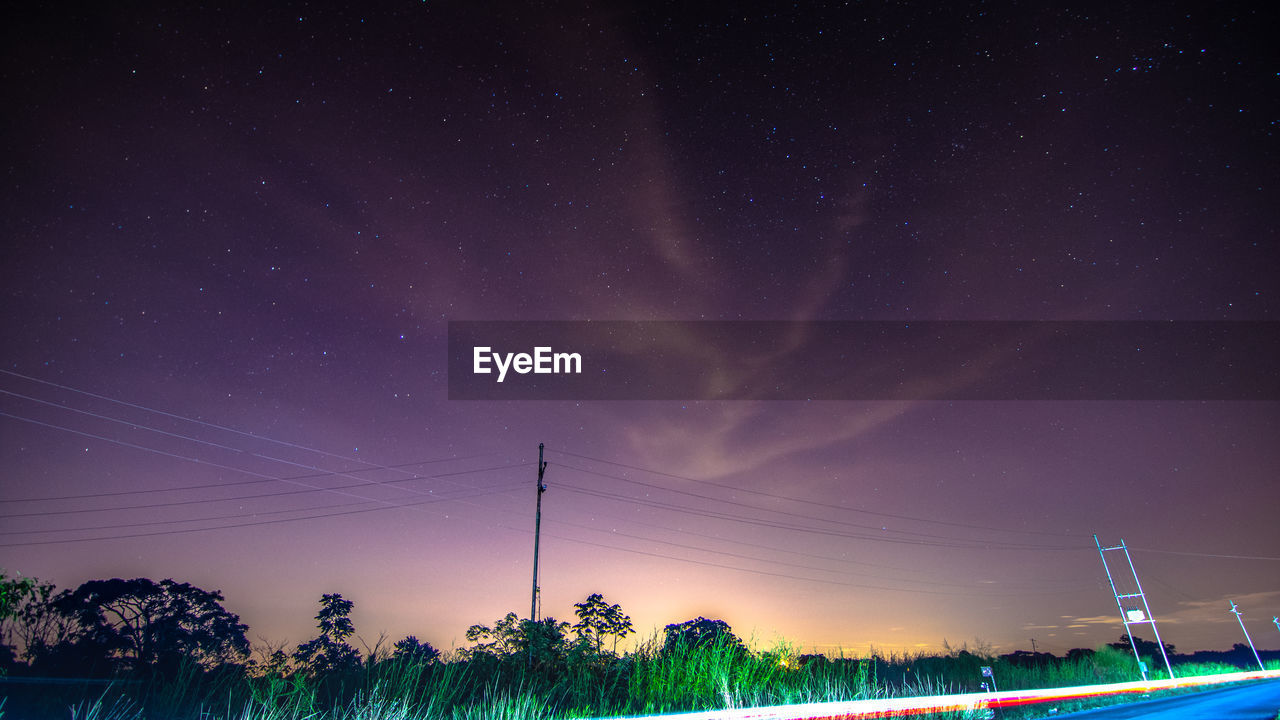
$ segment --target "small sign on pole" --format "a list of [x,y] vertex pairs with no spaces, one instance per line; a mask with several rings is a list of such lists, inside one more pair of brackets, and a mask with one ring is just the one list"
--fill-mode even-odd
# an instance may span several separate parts
[[[982,666],[980,668],[982,677],[990,678],[990,688],[992,692],[998,692],[998,689],[992,666]],[[987,683],[982,683],[985,690]]]

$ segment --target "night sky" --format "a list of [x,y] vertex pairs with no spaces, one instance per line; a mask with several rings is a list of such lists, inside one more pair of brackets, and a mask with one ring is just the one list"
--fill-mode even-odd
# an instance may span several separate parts
[[1280,409],[1275,401],[469,401],[448,399],[449,320],[1277,321],[1278,78],[1273,32],[1250,4],[1108,3],[1095,12],[967,3],[699,8],[687,3],[495,4],[408,2],[360,6],[294,3],[285,8],[58,4],[9,10],[3,36],[3,338],[0,380],[0,567],[72,587],[96,577],[169,577],[221,592],[257,638],[293,644],[312,638],[320,594],[342,592],[365,642],[413,634],[443,649],[464,646],[467,626],[529,611],[537,447],[547,445],[541,543],[541,614],[572,620],[572,604],[597,591],[630,614],[640,634],[701,615],[721,619],[760,645],[784,639],[804,650],[937,649],[946,641],[1058,652],[1114,640],[1124,631],[1091,536],[1128,543],[1165,640],[1186,651],[1244,642],[1227,600],[1236,600],[1259,646],[1280,647],[1271,616],[1280,613]]

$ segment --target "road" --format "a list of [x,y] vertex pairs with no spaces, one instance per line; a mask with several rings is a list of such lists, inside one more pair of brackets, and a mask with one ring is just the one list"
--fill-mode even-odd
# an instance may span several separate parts
[[1123,720],[1140,718],[1146,720],[1274,720],[1280,712],[1280,680],[1264,680],[1241,686],[1221,688],[1189,694],[1058,716],[1062,720]]

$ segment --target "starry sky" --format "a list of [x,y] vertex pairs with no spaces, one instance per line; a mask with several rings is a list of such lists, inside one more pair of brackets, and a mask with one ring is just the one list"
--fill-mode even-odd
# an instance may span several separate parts
[[366,643],[412,634],[443,649],[464,646],[467,626],[529,611],[538,443],[547,446],[540,547],[541,615],[572,619],[572,604],[597,591],[630,614],[640,634],[701,615],[721,619],[761,646],[783,639],[804,650],[939,649],[943,641],[1062,652],[1114,640],[1124,631],[1092,537],[1128,544],[1165,640],[1184,650],[1226,648],[1243,639],[1227,601],[1236,600],[1259,646],[1280,647],[1270,616],[1280,613],[1280,414],[1275,400],[795,400],[450,400],[447,344],[450,321],[1276,321],[1278,67],[1260,10],[1214,3],[1108,4],[1097,12],[987,3],[705,6],[686,3],[298,3],[278,7],[55,5],[11,10],[3,45],[3,349],[0,364],[0,566],[70,587],[95,577],[168,577],[221,591],[256,639],[294,644],[312,638],[320,594],[342,592]]

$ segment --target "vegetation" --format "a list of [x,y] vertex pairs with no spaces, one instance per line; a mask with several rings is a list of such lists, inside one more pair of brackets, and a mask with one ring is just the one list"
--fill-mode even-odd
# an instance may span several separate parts
[[[800,654],[784,644],[764,651],[750,648],[723,621],[703,618],[672,624],[628,653],[618,654],[617,644],[635,631],[621,608],[595,593],[574,607],[577,623],[522,619],[511,612],[491,625],[475,624],[466,633],[471,646],[446,655],[411,635],[386,648],[381,640],[363,654],[353,646],[352,602],[335,593],[322,595],[316,619],[318,634],[288,653],[284,647],[249,648],[240,619],[221,606],[222,595],[168,580],[157,583],[146,579],[94,581],[62,593],[33,579],[0,577],[6,646],[18,640],[2,663],[10,674],[62,679],[61,684],[7,684],[0,717],[71,717],[75,720],[217,720],[413,720],[530,720],[611,716],[983,690],[982,667],[991,667],[1001,690],[1092,684],[1136,679],[1127,639],[1095,650],[1076,650],[1066,657],[1020,652],[996,657],[987,647],[950,649],[939,655],[885,655],[874,652],[864,658]],[[1002,709],[1002,718],[1043,717],[1051,707]],[[1232,671],[1239,668],[1222,664],[1180,668],[1179,674]],[[1082,701],[1055,705],[1059,713],[1085,706]],[[1139,644],[1140,651],[1159,650],[1153,643]]]

